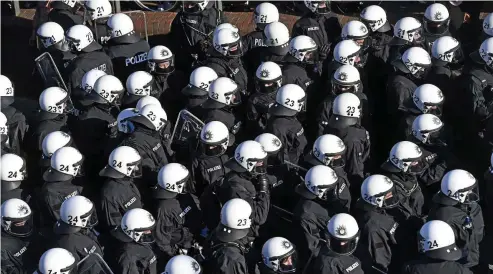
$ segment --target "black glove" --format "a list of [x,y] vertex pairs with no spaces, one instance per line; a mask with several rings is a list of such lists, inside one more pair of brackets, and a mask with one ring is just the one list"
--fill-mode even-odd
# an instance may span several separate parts
[[325,59],[329,54],[330,48],[330,44],[326,44],[322,45],[319,49],[319,54],[321,59]]
[[269,185],[270,187],[269,181],[266,174],[259,174],[257,178],[257,183],[259,188],[259,192],[263,192],[268,193],[269,191]]

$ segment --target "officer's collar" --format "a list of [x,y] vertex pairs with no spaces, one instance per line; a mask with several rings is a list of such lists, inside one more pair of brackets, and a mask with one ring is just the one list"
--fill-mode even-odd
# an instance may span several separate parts
[[459,202],[447,196],[440,191],[434,195],[432,199],[433,202],[444,205],[449,206],[455,206],[459,204]]

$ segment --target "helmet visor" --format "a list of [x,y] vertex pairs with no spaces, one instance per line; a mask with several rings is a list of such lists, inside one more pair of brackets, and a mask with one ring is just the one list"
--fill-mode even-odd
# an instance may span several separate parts
[[344,167],[345,165],[345,158],[342,154],[340,155],[331,155],[325,154],[325,159],[327,163],[328,163],[330,167]]
[[218,156],[223,154],[226,152],[227,146],[225,142],[224,143],[216,144],[208,144],[206,143],[201,140],[201,147],[200,145],[203,154],[207,156]]
[[151,66],[151,69],[154,73],[159,74],[169,74],[175,71],[174,62],[174,57],[170,58],[165,60],[149,60],[149,66]]
[[420,27],[419,28],[412,30],[411,30],[407,32],[408,40],[411,40],[413,45],[417,45],[422,43],[424,42],[423,29],[424,28]]
[[330,1],[321,1],[315,0],[317,1],[311,1],[311,5],[316,8],[316,13],[323,14],[329,13],[331,9],[330,8]]
[[280,88],[281,84],[281,79],[277,79],[269,81],[265,81],[261,80],[256,77],[255,80],[255,86],[257,91],[262,93],[266,93],[267,94],[275,92]]
[[318,49],[314,48],[316,49],[311,49],[307,51],[306,52],[304,55],[303,61],[306,63],[310,64],[314,64],[319,61],[319,54]]
[[81,221],[83,225],[83,227],[90,228],[91,228],[97,225],[98,223],[98,219],[97,214],[95,210],[94,205],[93,208],[87,213],[80,216]]
[[76,177],[81,177],[85,175],[85,170],[83,165],[84,159],[84,157],[82,157],[82,159],[78,162],[72,165],[74,169],[75,171],[76,169]]
[[449,63],[458,64],[458,63],[462,63],[464,60],[464,55],[462,49],[460,45],[459,45],[454,48],[446,52],[441,56],[439,56],[440,60],[443,60]]
[[127,164],[127,170],[132,170],[130,174],[127,176],[134,178],[140,178],[142,175],[142,162],[143,161],[139,160],[138,161],[130,163]]
[[23,218],[11,218],[3,217],[4,223],[5,221],[9,221],[11,222],[10,227],[7,232],[13,235],[18,236],[30,236],[34,228],[34,224],[32,216],[32,213],[28,216]]
[[240,89],[237,89],[231,92],[225,93],[224,95],[227,101],[229,101],[229,105],[236,106],[240,104],[241,104],[241,92],[238,90]]
[[334,80],[333,80],[331,84],[332,84],[332,90],[333,94],[338,95],[344,93],[356,93],[358,90],[356,84],[354,85],[344,85],[339,83]]
[[426,18],[424,18],[424,24],[423,24],[426,31],[427,32],[431,34],[441,34],[445,33],[448,29],[450,20],[448,19],[444,21],[438,22],[433,21],[429,20]]
[[422,157],[420,157],[420,158],[412,160],[403,160],[404,163],[409,165],[408,166],[407,173],[412,174],[421,174],[427,166],[426,163]]
[[187,13],[197,13],[201,11],[201,9],[199,5],[198,1],[183,1],[183,10]]
[[298,261],[296,250],[295,252],[293,248],[293,252],[291,252],[285,255],[285,257],[279,259],[279,271],[282,273],[291,273],[296,272]]
[[461,199],[462,199],[463,196],[465,196],[463,204],[469,204],[477,202],[479,202],[480,199],[478,185],[476,182],[475,184],[468,188],[461,190],[458,192]]
[[422,111],[425,113],[432,114],[439,117],[442,115],[443,111],[443,103],[437,104],[424,103],[424,108],[426,108]]
[[359,234],[359,232],[357,235],[352,238],[348,239],[343,239],[337,238],[329,234],[329,241],[328,243],[331,250],[339,254],[350,254],[356,249],[359,238],[358,239]]

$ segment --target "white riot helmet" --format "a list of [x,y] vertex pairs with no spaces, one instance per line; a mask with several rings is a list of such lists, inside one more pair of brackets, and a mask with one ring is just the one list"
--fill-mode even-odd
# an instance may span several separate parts
[[304,3],[305,5],[311,12],[319,14],[325,14],[329,13],[331,9],[330,5],[330,1],[324,0],[304,0]]
[[170,74],[175,71],[174,60],[174,55],[169,48],[161,45],[157,45],[150,49],[147,55],[147,60],[148,68],[149,72],[153,74],[164,75]]
[[267,167],[267,162],[266,162],[268,154],[267,153],[259,142],[248,140],[250,141],[245,141],[238,145],[235,150],[234,158],[230,159],[225,165],[229,168],[237,172],[248,172],[254,174],[265,174]]
[[442,92],[439,88],[434,85],[430,84],[423,84],[416,89],[413,93],[413,101],[416,106],[422,113],[426,113],[433,114],[440,117],[442,114],[442,109],[444,100],[444,96]]
[[11,235],[19,237],[26,237],[32,234],[34,225],[32,218],[32,212],[28,204],[24,201],[16,198],[5,200],[1,206],[1,214],[2,222],[1,224],[4,232]]
[[483,20],[483,32],[487,35],[491,37],[492,35],[493,37],[493,13],[489,13]]
[[55,48],[62,49],[61,45],[65,40],[65,34],[63,29],[58,23],[54,22],[46,22],[39,26],[36,32],[36,34],[42,44],[44,48],[48,48],[54,45],[58,45]]
[[255,86],[258,92],[266,93],[271,93],[277,91],[282,85],[282,71],[279,65],[270,61],[262,62],[256,71]]
[[138,100],[136,107],[137,111],[141,111],[143,107],[149,104],[153,104],[157,105],[161,107],[161,103],[160,102],[157,98],[150,96],[145,96]]
[[219,25],[214,29],[214,31],[213,35],[216,34],[219,30],[224,29],[229,29],[238,33],[239,33],[239,29],[236,26],[229,23],[223,23]]
[[372,5],[367,7],[361,11],[360,16],[361,20],[365,23],[372,32],[388,32],[391,28],[388,22],[386,13],[384,9],[377,5]]
[[350,65],[357,67],[363,67],[366,62],[366,58],[362,48],[359,44],[352,40],[343,40],[336,44],[334,50],[333,57],[335,61],[341,64],[345,64]]
[[4,108],[10,105],[14,102],[14,88],[12,83],[9,78],[3,75],[0,75],[0,92],[1,108]]
[[50,160],[50,167],[43,175],[43,179],[48,182],[52,182],[67,181],[73,179],[74,177],[83,175],[83,170],[82,166],[84,159],[83,155],[76,149],[72,147],[63,147],[54,152]]
[[129,75],[126,81],[126,89],[127,93],[123,100],[124,105],[137,103],[136,102],[144,96],[149,96],[155,93],[154,91],[159,90],[153,76],[149,73],[144,71],[136,71]]
[[398,204],[399,200],[397,193],[394,188],[394,185],[391,179],[383,175],[376,174],[368,177],[364,180],[361,186],[361,198],[369,204],[382,208],[390,208],[394,207]]
[[493,68],[493,37],[491,38],[489,38],[482,42],[482,43],[478,51],[481,59],[488,67]]
[[395,144],[392,148],[389,154],[389,162],[402,172],[412,174],[417,174],[421,172],[425,167],[424,159],[422,159],[422,151],[419,146],[411,142],[407,141],[402,141]]
[[61,248],[52,248],[43,253],[39,261],[37,273],[44,274],[51,274],[55,273],[60,274],[69,274],[77,272],[77,262],[75,258],[72,253],[65,249]]
[[405,17],[398,20],[394,26],[394,37],[402,39],[408,42],[416,45],[421,43],[424,41],[423,30],[421,23],[416,19],[412,17]]
[[431,220],[424,224],[419,231],[418,240],[418,251],[433,259],[451,261],[458,261],[462,256],[462,251],[457,246],[455,242],[455,233],[451,226],[442,220]]
[[165,165],[159,170],[158,177],[158,186],[156,194],[155,192],[155,197],[165,199],[170,199],[175,197],[179,194],[185,193],[185,188],[186,188],[190,178],[190,173],[188,169],[183,165],[178,163],[170,163]]
[[351,65],[342,65],[334,72],[333,77],[333,81],[331,81],[332,85],[332,92],[335,96],[346,92],[355,93],[359,92],[361,83],[360,74],[357,68]]
[[359,241],[359,237],[360,233],[358,224],[355,218],[348,214],[344,213],[340,213],[333,216],[329,221],[327,225],[329,236],[328,246],[330,250],[338,254],[344,255],[348,255],[353,253],[357,247]]
[[285,59],[288,61],[295,62],[299,62],[303,63],[312,64],[316,63],[319,59],[318,47],[314,40],[308,36],[304,35],[300,35],[293,38],[289,43],[289,52]]
[[162,274],[200,274],[201,272],[201,268],[198,262],[193,258],[189,256],[185,255],[176,255],[170,259],[166,265],[165,270]]
[[134,128],[134,126],[129,120],[129,118],[133,117],[139,114],[139,112],[137,108],[128,108],[123,110],[119,113],[117,117],[117,121],[118,131],[124,133],[129,133],[133,132]]
[[276,102],[273,106],[269,108],[269,113],[275,116],[295,116],[304,109],[304,105],[306,100],[306,95],[303,89],[299,86],[295,84],[286,84],[280,88],[277,92],[276,97]]
[[345,164],[345,159],[344,155],[346,147],[343,141],[337,136],[330,134],[325,134],[317,138],[308,157],[308,162],[314,165],[323,165],[331,167],[343,167]]
[[413,122],[412,127],[412,132],[413,136],[424,144],[431,145],[444,143],[440,140],[442,129],[444,125],[440,119],[436,116],[432,114],[422,114],[417,116]]
[[187,96],[202,96],[206,97],[208,94],[211,85],[213,81],[217,79],[218,77],[217,73],[211,68],[204,66],[195,69],[192,72],[189,79],[189,84],[181,92]]
[[351,93],[342,93],[335,98],[333,104],[333,114],[345,117],[354,118],[360,118],[362,114],[362,108],[360,100],[355,94]]
[[102,104],[109,104],[120,105],[122,99],[124,94],[125,90],[120,80],[116,77],[112,75],[103,75],[97,79],[94,85],[93,92],[89,94],[86,98],[89,100]]
[[262,248],[262,259],[264,264],[270,269],[276,273],[292,273],[296,272],[297,268],[298,261],[297,254],[296,250],[293,244],[288,240],[282,237],[273,237],[265,242]]
[[219,77],[212,83],[208,92],[209,99],[201,106],[207,109],[215,109],[222,108],[226,106],[238,106],[241,102],[241,93],[238,86],[232,79],[225,77]]
[[431,34],[442,34],[448,31],[449,27],[450,19],[448,10],[443,4],[439,3],[434,3],[429,5],[425,11],[423,20],[424,22],[424,27],[425,31]]
[[49,119],[53,119],[57,117],[61,114],[66,114],[70,112],[73,108],[70,101],[70,96],[66,91],[61,88],[57,87],[49,87],[40,94],[39,98],[40,114],[39,112],[40,119],[46,120]]
[[7,142],[9,137],[8,136],[9,132],[7,124],[7,119],[5,115],[1,112],[0,113],[0,129],[1,141],[2,145],[6,142]]
[[217,156],[222,155],[225,153],[230,142],[230,134],[228,128],[222,122],[218,121],[211,121],[203,126],[200,133],[200,139],[202,151],[204,155],[209,156]]
[[459,42],[454,38],[450,36],[443,36],[434,41],[431,50],[431,54],[435,61],[442,63],[452,63],[454,64],[462,62],[464,60],[464,56]]
[[309,199],[313,199],[318,198],[322,200],[330,200],[333,196],[337,197],[336,192],[337,194],[338,189],[337,182],[339,179],[335,171],[331,168],[327,166],[322,165],[318,165],[309,169],[304,178],[304,182],[299,184],[296,188],[296,192],[302,196]]
[[410,73],[414,77],[420,79],[425,78],[428,72],[431,67],[431,58],[428,52],[424,49],[420,47],[411,47],[404,52],[401,58],[402,62],[407,70],[403,72]]
[[[123,13],[118,13],[111,16],[106,23],[109,29],[110,35],[110,39],[127,40],[126,38],[135,37],[136,35],[134,29],[134,25],[132,19],[127,15]],[[135,40],[131,42],[136,42]]]
[[1,188],[3,192],[19,188],[22,181],[27,178],[26,165],[25,160],[21,157],[15,154],[8,153],[2,155],[0,161],[1,165],[0,175],[1,173]]
[[269,133],[263,133],[261,134],[255,138],[255,141],[261,144],[266,152],[267,153],[271,155],[277,154],[282,147],[282,143],[280,139],[278,137],[273,134]]
[[244,200],[237,198],[233,198],[224,204],[221,210],[220,218],[220,222],[216,230],[216,235],[219,240],[223,242],[230,242],[246,237],[249,232],[252,222],[251,216],[252,214],[252,208],[250,204]]
[[267,46],[269,51],[276,55],[282,56],[286,54],[289,48],[288,45],[290,38],[289,31],[287,27],[282,23],[276,21],[266,25],[263,31],[264,35],[264,45]]
[[119,146],[112,151],[108,159],[108,163],[104,169],[100,171],[99,175],[106,177],[120,179],[127,177],[134,178],[140,177],[142,174],[142,164],[141,157],[137,150],[131,147],[127,146]]
[[153,104],[148,104],[143,107],[139,112],[140,113],[127,119],[133,123],[137,123],[146,127],[153,130],[158,131],[162,130],[168,122],[167,119],[167,115],[163,108],[159,105]]
[[83,79],[82,77],[80,88],[85,91],[86,95],[92,92],[96,81],[101,77],[105,75],[108,75],[104,71],[96,69],[92,69],[84,74]]
[[88,27],[84,25],[74,25],[66,32],[65,37],[69,45],[74,51],[81,52],[90,52],[101,49],[101,45],[96,42],[93,35],[92,31]]
[[477,181],[473,175],[467,171],[460,169],[456,169],[446,173],[442,179],[441,184],[441,192],[446,196],[460,203],[465,204],[469,204],[480,201],[479,200],[478,184]]
[[89,11],[92,20],[95,20],[102,17],[110,15],[112,12],[112,8],[111,3],[107,0],[86,0],[84,3],[86,10]]
[[369,31],[367,27],[363,22],[354,20],[346,23],[342,29],[341,34],[341,38],[344,40],[349,39],[355,41],[358,45],[362,47],[363,51],[364,51],[369,48],[370,44],[370,39],[368,39],[369,35]]
[[62,131],[55,131],[50,133],[45,136],[42,142],[42,160],[47,163],[42,166],[49,166],[50,159],[55,152],[59,149],[66,146],[71,146],[72,142],[72,139],[70,135]]
[[143,209],[139,208],[135,208],[126,212],[122,218],[120,227],[123,232],[130,238],[134,241],[138,243],[153,243],[155,240],[153,235],[153,231],[155,227],[156,223],[154,218],[151,213]]
[[240,57],[243,53],[241,38],[238,32],[231,29],[225,28],[221,29],[214,33],[213,38],[213,45],[215,50],[219,53],[224,56],[231,57]]
[[270,23],[279,21],[279,14],[278,10],[276,6],[268,2],[264,2],[256,6],[256,7],[254,11],[254,21],[256,25],[256,29],[259,30],[263,30],[267,24],[271,24]]
[[200,1],[183,1],[183,9],[185,13],[191,13],[193,14],[198,13],[202,11],[206,8],[210,1],[208,0],[202,0]]
[[57,222],[55,226],[55,231],[65,233],[73,233],[78,231],[84,228],[91,228],[97,225],[98,221],[97,216],[95,212],[95,208],[93,203],[86,197],[77,195],[67,199],[62,204],[60,208],[60,218]]

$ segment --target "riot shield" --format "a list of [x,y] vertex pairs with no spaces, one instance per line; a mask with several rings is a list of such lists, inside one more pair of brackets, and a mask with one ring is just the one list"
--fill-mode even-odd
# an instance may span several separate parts
[[77,264],[78,268],[78,273],[81,274],[91,274],[95,273],[102,274],[113,274],[112,270],[111,269],[104,260],[99,253],[91,253],[85,257]]
[[37,72],[41,75],[44,83],[44,88],[52,87],[56,86],[68,91],[67,87],[52,57],[49,52],[45,52],[38,56],[35,60]]
[[[134,24],[134,29],[140,36],[145,38],[147,42],[148,40],[147,21],[145,12],[141,10],[137,10],[133,11],[120,12],[129,16],[130,16]],[[108,15],[97,19],[93,21],[94,29],[96,40],[100,43],[105,40],[104,37],[110,37],[109,31],[106,25],[107,20],[112,16]],[[143,25],[143,28],[139,26]],[[136,31],[139,30],[139,32]]]
[[175,124],[171,138],[171,143],[173,144],[180,145],[186,143],[190,140],[196,139],[205,124],[198,118],[188,111],[189,110],[184,109],[179,112],[177,120]]

